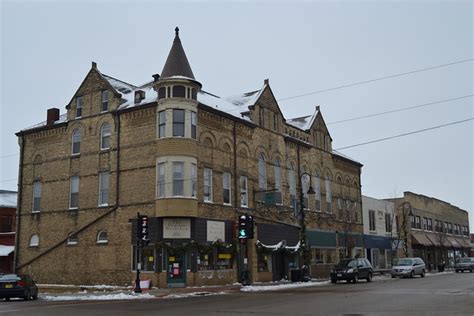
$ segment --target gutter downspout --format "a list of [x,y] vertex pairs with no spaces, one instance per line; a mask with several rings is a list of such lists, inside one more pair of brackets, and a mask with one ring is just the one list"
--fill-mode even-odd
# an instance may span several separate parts
[[19,239],[20,230],[21,216],[22,195],[23,177],[23,172],[24,150],[24,137],[22,134],[20,137],[20,156],[19,160],[18,181],[18,193],[17,198],[16,219],[15,248],[14,252],[13,271],[15,274],[17,271],[17,264],[19,260],[19,244],[20,246]]

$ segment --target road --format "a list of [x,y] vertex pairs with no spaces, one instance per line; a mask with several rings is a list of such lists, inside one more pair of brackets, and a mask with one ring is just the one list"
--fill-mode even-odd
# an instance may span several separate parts
[[351,284],[341,283],[333,285],[267,292],[245,293],[236,293],[214,296],[173,299],[156,299],[136,301],[105,301],[71,302],[25,301],[0,302],[0,313],[8,315],[130,315],[272,315],[342,315],[346,316],[367,315],[382,315],[386,316],[403,315],[474,315],[474,273],[464,273],[462,274],[449,274],[410,279],[390,279],[367,283]]

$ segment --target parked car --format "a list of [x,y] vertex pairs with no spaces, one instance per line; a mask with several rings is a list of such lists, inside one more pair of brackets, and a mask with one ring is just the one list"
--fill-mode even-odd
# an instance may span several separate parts
[[474,269],[474,257],[463,257],[465,258],[460,258],[459,263],[458,261],[455,265],[455,271],[458,272],[468,270],[473,273]]
[[394,278],[398,276],[403,277],[410,277],[412,278],[417,275],[424,277],[426,269],[424,261],[420,258],[401,258],[397,260],[393,264],[391,271],[391,277]]
[[338,280],[345,280],[348,282],[358,283],[359,279],[366,279],[368,283],[372,281],[373,270],[372,266],[368,260],[363,258],[357,259],[346,259],[342,260],[332,269],[330,274],[332,283],[337,283]]
[[7,301],[15,297],[22,298],[26,300],[37,299],[38,295],[38,287],[29,275],[24,275],[10,274],[0,275],[0,298],[5,298]]

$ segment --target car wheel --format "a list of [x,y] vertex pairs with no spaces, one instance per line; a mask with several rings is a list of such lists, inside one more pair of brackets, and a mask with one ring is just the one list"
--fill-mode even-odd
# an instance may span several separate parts
[[395,278],[396,276],[395,275],[391,275],[391,278]]
[[26,301],[30,300],[30,296],[31,298],[30,293],[28,289],[26,290],[25,291],[24,300]]
[[331,281],[331,283],[336,284],[337,283],[337,279],[332,278]]
[[459,270],[455,270],[456,273],[459,273]]
[[422,270],[421,277],[424,278],[425,276],[425,270]]
[[414,278],[415,274],[413,270],[412,270],[410,274],[410,278]]
[[10,298],[8,297],[5,298],[6,301],[10,301]]
[[358,283],[358,274],[355,274],[353,278],[353,283],[356,283],[354,284]]
[[366,278],[367,282],[371,282],[372,280],[372,273],[369,273],[367,279]]

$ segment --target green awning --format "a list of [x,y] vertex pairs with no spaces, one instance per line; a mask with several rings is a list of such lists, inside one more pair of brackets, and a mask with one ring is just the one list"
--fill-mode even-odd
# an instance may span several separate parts
[[339,232],[339,239],[338,246],[340,247],[344,247],[348,246],[353,247],[364,247],[364,239],[362,234],[356,233],[351,233]]
[[336,246],[336,233],[333,231],[325,231],[307,230],[306,233],[307,242],[309,243],[310,247],[328,247],[335,248]]

